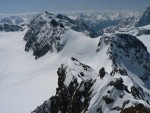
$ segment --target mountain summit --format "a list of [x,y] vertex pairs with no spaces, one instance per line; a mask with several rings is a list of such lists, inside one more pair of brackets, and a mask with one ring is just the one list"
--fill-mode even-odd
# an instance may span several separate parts
[[150,7],[147,7],[147,8],[141,17],[138,21],[135,26],[137,27],[146,26],[144,25],[149,25],[150,23]]
[[26,51],[33,50],[33,53],[36,58],[38,58],[46,54],[48,51],[53,52],[60,52],[63,48],[65,44],[66,43],[61,40],[63,40],[62,38],[65,33],[70,30],[73,30],[78,32],[82,32],[86,35],[91,37],[95,37],[96,36],[95,34],[86,24],[79,20],[73,20],[61,14],[56,15],[48,13],[47,11],[36,16],[30,23],[28,27],[30,27],[29,28],[24,38],[25,41],[27,41],[25,49]]

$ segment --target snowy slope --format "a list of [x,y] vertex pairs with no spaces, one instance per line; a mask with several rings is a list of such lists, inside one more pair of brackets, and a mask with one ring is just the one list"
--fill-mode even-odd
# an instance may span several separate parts
[[[27,53],[24,51],[25,43],[23,40],[23,37],[26,31],[23,32],[11,32],[7,33],[3,32],[0,32],[0,112],[3,113],[30,113],[35,107],[39,105],[45,100],[49,98],[49,96],[55,94],[55,89],[57,86],[57,78],[55,70],[56,70],[58,66],[52,65],[50,67],[51,61],[48,60],[50,56],[45,57],[40,59],[37,62],[32,55],[32,53]],[[49,86],[53,86],[50,89]]]

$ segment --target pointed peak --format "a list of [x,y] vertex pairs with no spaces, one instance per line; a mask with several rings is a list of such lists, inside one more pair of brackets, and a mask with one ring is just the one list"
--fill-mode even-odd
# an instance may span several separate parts
[[146,10],[150,10],[150,6],[146,8]]
[[140,27],[145,26],[150,24],[150,7],[147,7],[143,14],[142,15],[140,19],[139,17],[139,19],[135,25],[136,27]]
[[50,15],[54,15],[54,14],[47,12],[49,11],[44,11],[43,14]]
[[43,12],[39,14],[38,14],[36,18],[41,17],[47,17],[55,15],[54,14],[47,12],[49,11],[45,11]]

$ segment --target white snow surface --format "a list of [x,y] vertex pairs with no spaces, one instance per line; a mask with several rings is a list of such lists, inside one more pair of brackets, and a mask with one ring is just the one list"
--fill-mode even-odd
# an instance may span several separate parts
[[56,71],[58,66],[53,65],[49,65],[51,61],[52,60],[48,60],[50,56],[46,56],[38,60],[35,60],[31,52],[30,53],[24,52],[25,42],[23,41],[23,37],[26,31],[22,32],[11,32],[7,33],[3,32],[0,32],[0,113],[29,113],[33,110],[45,100],[49,98],[51,96],[55,94],[55,89],[57,86],[57,78]]

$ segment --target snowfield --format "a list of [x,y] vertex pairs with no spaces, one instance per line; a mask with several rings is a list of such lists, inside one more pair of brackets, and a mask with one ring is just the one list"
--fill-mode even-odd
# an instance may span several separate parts
[[46,100],[51,96],[55,94],[55,90],[57,86],[57,75],[56,71],[58,66],[53,65],[49,65],[51,61],[49,57],[52,57],[49,55],[44,57],[39,59],[40,60],[35,60],[34,57],[30,51],[29,53],[24,51],[25,43],[23,40],[23,37],[26,31],[22,32],[11,32],[7,33],[3,32],[0,32],[0,113],[29,113],[39,105],[45,100]]

